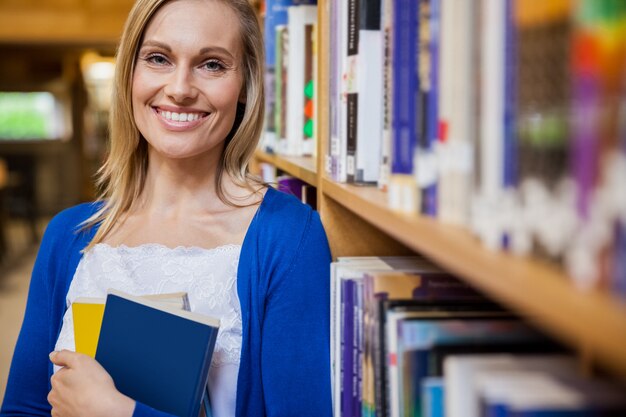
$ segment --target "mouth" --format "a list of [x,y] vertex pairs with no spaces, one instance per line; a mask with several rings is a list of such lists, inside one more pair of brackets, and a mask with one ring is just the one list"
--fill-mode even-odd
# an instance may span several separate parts
[[158,107],[153,107],[153,109],[161,119],[165,120],[166,122],[183,123],[189,123],[198,122],[206,117],[211,113],[205,112],[182,112],[170,111],[162,109]]

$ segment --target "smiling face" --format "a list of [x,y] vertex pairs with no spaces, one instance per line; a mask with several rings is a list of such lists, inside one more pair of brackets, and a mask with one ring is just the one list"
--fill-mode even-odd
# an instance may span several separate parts
[[237,105],[242,96],[243,76],[241,71],[242,51],[239,30],[239,22],[234,12],[218,0],[176,0],[166,4],[158,10],[148,25],[139,48],[132,83],[132,99],[134,119],[139,130],[150,146],[150,155],[156,153],[168,158],[181,159],[207,155],[219,158],[224,142],[234,123]]

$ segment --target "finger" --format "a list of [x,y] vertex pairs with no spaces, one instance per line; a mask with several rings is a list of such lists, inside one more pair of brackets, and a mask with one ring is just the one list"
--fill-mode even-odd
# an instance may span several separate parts
[[49,356],[52,363],[58,366],[73,367],[71,366],[75,363],[77,354],[74,352],[67,350],[60,351],[55,351],[51,352]]

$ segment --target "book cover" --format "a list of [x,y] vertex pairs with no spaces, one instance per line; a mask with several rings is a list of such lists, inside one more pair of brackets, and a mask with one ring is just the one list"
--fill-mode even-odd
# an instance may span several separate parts
[[[74,329],[75,351],[93,357],[95,357],[105,306],[105,298],[78,297],[72,304],[72,314]],[[189,311],[190,309],[187,293],[183,292],[175,293],[145,295],[140,297]]]
[[204,397],[212,355],[219,327],[219,320],[211,317],[165,306],[155,302],[128,295],[111,289],[108,293],[96,355],[96,359],[112,377],[116,387],[120,392],[155,409],[179,416],[197,417]]

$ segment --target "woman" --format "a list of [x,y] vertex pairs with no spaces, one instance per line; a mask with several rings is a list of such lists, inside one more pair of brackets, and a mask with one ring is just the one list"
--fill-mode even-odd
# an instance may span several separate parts
[[68,209],[56,216],[47,228],[34,269],[23,326],[17,343],[1,415],[103,415],[159,415],[163,414],[117,392],[109,374],[93,359],[70,351],[74,348],[70,303],[78,296],[104,296],[110,286],[136,294],[188,291],[193,310],[221,316],[222,323],[208,380],[214,416],[330,415],[329,324],[329,249],[319,216],[294,198],[267,188],[247,174],[247,163],[259,140],[263,116],[263,45],[256,17],[246,0],[139,0],[131,12],[119,47],[111,119],[111,150],[99,178],[104,193],[98,202]]

